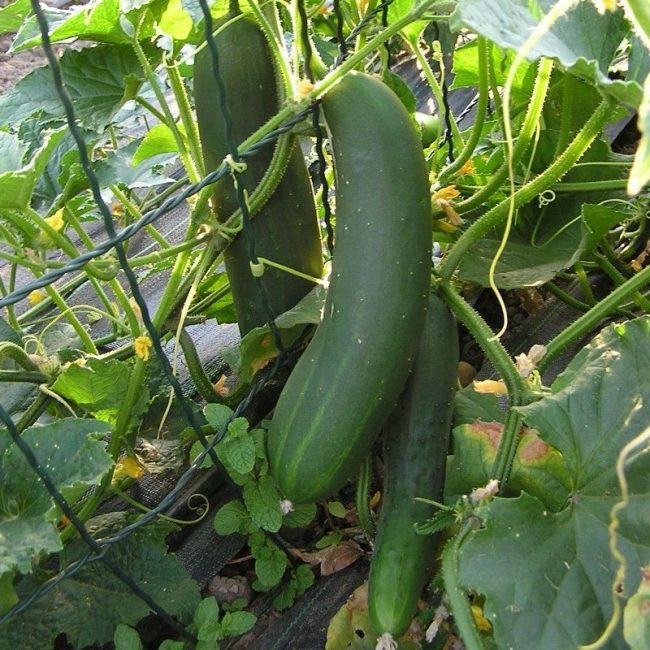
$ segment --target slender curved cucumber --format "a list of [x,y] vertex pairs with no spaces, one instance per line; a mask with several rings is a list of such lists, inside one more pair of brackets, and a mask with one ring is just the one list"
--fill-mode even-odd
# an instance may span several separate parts
[[[251,223],[257,254],[311,276],[320,277],[322,273],[322,251],[312,187],[300,149],[294,143],[282,178],[271,196]],[[234,141],[237,146],[279,111],[280,105],[277,79],[270,51],[260,28],[249,17],[241,17],[217,34],[215,39],[219,55],[219,70],[225,84],[227,101],[232,119]],[[194,65],[194,91],[196,110],[206,172],[216,169],[229,152],[225,137],[225,123],[218,104],[218,90],[213,75],[211,54],[206,46],[196,57]],[[267,315],[261,304],[258,288],[250,270],[247,243],[243,233],[239,233],[224,255],[241,335],[267,322]],[[267,268],[263,277],[272,312],[279,314],[293,307],[313,286],[310,282],[272,268]],[[225,177],[214,185],[213,206],[220,221],[226,221],[238,208],[235,188],[231,177]],[[247,161],[247,170],[239,176],[250,196],[262,179],[273,158],[273,145],[269,145]]]
[[446,305],[439,297],[432,295],[429,300],[426,318],[413,368],[405,389],[383,432],[385,472],[383,500],[369,579],[369,613],[372,626],[378,635],[389,633],[396,639],[406,632],[416,611],[418,599],[431,573],[438,536],[416,534],[412,525],[431,516],[431,506],[415,501],[413,497],[423,497],[440,501],[443,492],[445,462],[448,450],[454,392],[458,366],[458,334],[455,319]]
[[318,500],[333,494],[357,471],[394,406],[408,376],[424,318],[431,266],[431,219],[428,176],[421,143],[409,115],[393,92],[377,79],[361,73],[350,73],[324,97],[322,106],[334,156],[336,179],[336,239],[330,286],[322,320],[312,340],[295,367],[279,399],[269,431],[268,446],[271,471],[287,499],[298,503]]

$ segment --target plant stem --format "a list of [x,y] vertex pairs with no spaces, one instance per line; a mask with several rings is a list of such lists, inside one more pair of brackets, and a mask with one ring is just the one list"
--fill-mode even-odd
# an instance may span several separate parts
[[479,99],[477,107],[476,116],[470,135],[462,150],[456,159],[447,167],[441,173],[439,182],[442,187],[447,185],[447,179],[461,169],[466,162],[470,159],[481,136],[486,114],[489,98],[488,60],[489,54],[487,41],[484,37],[478,36],[479,83],[478,87],[479,93]]
[[506,198],[472,224],[461,236],[451,249],[446,259],[440,264],[440,273],[444,279],[449,279],[452,275],[463,257],[475,243],[481,239],[490,231],[502,223],[507,217],[511,206],[518,207],[528,202],[558,181],[586,151],[601,130],[610,115],[614,101],[610,98],[606,98],[601,103],[562,155],[546,170],[521,188],[512,196]]
[[[512,153],[513,167],[518,164],[529,146],[540,118],[548,90],[553,66],[553,60],[541,58],[533,90],[524,120]],[[454,206],[457,212],[461,214],[477,207],[483,203],[499,189],[508,175],[508,163],[505,161],[487,182],[476,194]]]
[[[606,256],[602,255],[595,250],[593,254],[597,262],[602,269],[612,280],[616,286],[622,286],[628,279],[620,273],[620,272],[610,261]],[[646,313],[650,313],[650,301],[638,291],[631,295],[631,297],[635,305]]]
[[40,384],[48,382],[48,377],[39,371],[30,371],[24,370],[20,371],[4,370],[0,370],[0,382],[23,383],[31,383]]
[[586,313],[575,321],[548,343],[546,353],[538,365],[538,368],[541,374],[555,358],[571,343],[588,333],[602,321],[605,317],[611,313],[630,296],[650,283],[650,266],[648,266],[614,290]]
[[592,289],[585,271],[582,265],[577,262],[574,266],[575,273],[581,288],[585,300],[590,307],[593,307],[597,302],[593,294]]
[[17,430],[21,432],[26,428],[35,423],[45,410],[51,398],[46,394],[40,391],[39,391],[35,398],[21,416],[16,425]]
[[135,54],[147,80],[152,88],[162,111],[162,115],[156,115],[171,130],[180,156],[184,166],[192,183],[197,183],[201,178],[196,168],[192,159],[187,150],[184,139],[172,114],[159,83],[155,73],[150,64],[138,38],[141,24],[147,14],[143,14],[135,31],[134,37],[131,41]]
[[[115,197],[120,201],[129,215],[136,221],[142,217],[141,211],[117,185],[112,185],[110,188]],[[152,224],[146,224],[145,229],[152,238],[163,248],[168,248],[171,246],[164,237],[157,230]]]
[[197,121],[193,118],[193,111],[190,104],[186,88],[179,72],[177,64],[165,61],[165,67],[175,99],[179,110],[179,114],[187,137],[189,148],[189,153],[199,176],[203,176],[205,173]]
[[180,331],[178,339],[184,355],[186,364],[191,378],[200,396],[208,403],[218,403],[221,401],[218,396],[213,385],[204,368],[193,341],[184,326]]
[[456,536],[447,542],[442,555],[442,575],[448,602],[463,643],[467,650],[483,650],[483,645],[473,618],[468,600],[463,589],[459,584],[458,563],[461,547],[466,537],[476,526],[478,522],[473,518],[465,522]]
[[[504,427],[490,475],[499,482],[499,489],[502,494],[508,479],[519,440],[519,431],[520,433],[523,418],[519,413],[511,408],[509,409],[507,413]],[[510,406],[514,406],[511,402]]]
[[441,281],[438,287],[454,312],[476,340],[502,378],[507,388],[511,405],[522,405],[526,390],[524,382],[510,356],[501,343],[495,338],[494,334],[480,314],[469,305],[448,281]]

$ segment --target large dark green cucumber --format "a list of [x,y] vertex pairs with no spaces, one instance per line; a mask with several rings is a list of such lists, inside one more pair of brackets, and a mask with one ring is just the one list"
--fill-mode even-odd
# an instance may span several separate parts
[[378,635],[389,633],[395,640],[405,633],[416,611],[418,599],[431,573],[437,541],[437,536],[424,536],[414,533],[413,524],[431,517],[431,506],[413,500],[416,496],[441,501],[443,489],[445,463],[449,443],[453,398],[458,366],[458,338],[456,322],[445,303],[433,294],[429,300],[426,318],[413,368],[405,389],[383,432],[385,471],[383,499],[369,578],[369,611],[371,623]]
[[336,492],[356,472],[396,402],[406,380],[423,323],[431,266],[431,219],[428,177],[422,147],[410,117],[394,93],[378,80],[362,73],[350,73],[325,96],[322,105],[334,155],[336,178],[336,240],[330,286],[321,324],[293,371],[279,399],[269,431],[268,447],[271,470],[285,496],[294,503],[320,500]]
[[[275,191],[251,223],[257,254],[314,277],[322,275],[322,255],[320,237],[312,188],[300,148],[294,144],[284,175]],[[249,17],[241,17],[217,34],[215,38],[220,58],[219,70],[225,84],[227,103],[231,113],[234,141],[237,146],[279,111],[280,105],[277,80],[269,48],[259,27]],[[203,151],[206,173],[217,168],[229,152],[224,133],[224,120],[218,105],[218,90],[213,76],[211,52],[206,46],[196,57],[194,65],[194,90],[197,118]],[[225,263],[233,295],[241,335],[267,322],[267,315],[262,306],[257,286],[250,269],[247,242],[241,232],[225,252]],[[263,278],[273,313],[278,314],[292,308],[313,286],[310,282],[272,268],[267,268]],[[247,161],[248,169],[239,177],[250,195],[258,186],[270,164],[274,146],[270,144]],[[228,176],[215,184],[213,204],[220,220],[224,221],[237,210],[238,206],[233,180]]]

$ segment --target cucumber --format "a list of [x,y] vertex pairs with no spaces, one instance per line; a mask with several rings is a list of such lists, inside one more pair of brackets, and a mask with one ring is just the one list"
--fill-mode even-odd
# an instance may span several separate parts
[[428,176],[422,147],[411,119],[395,94],[377,79],[361,73],[350,73],[324,97],[322,105],[334,156],[336,179],[336,239],[330,286],[321,324],[290,376],[280,396],[269,430],[268,448],[271,471],[286,498],[297,503],[315,501],[335,493],[356,473],[398,398],[408,375],[424,318],[431,267],[432,228]]
[[[294,139],[285,172],[276,189],[251,223],[258,255],[317,278],[322,276],[322,251],[313,192],[303,156]],[[251,18],[241,16],[215,36],[219,57],[219,70],[225,85],[227,103],[231,113],[234,142],[238,145],[278,112],[281,103],[278,83],[269,47],[261,30]],[[194,97],[206,174],[217,168],[229,152],[225,137],[225,123],[218,104],[218,92],[212,69],[212,59],[209,49],[205,46],[194,59]],[[224,253],[226,270],[230,281],[239,328],[242,335],[266,322],[267,315],[261,301],[257,284],[250,270],[247,241],[240,232]],[[310,282],[267,266],[263,279],[272,312],[277,315],[293,307],[314,286]],[[260,183],[272,160],[274,147],[270,144],[246,161],[247,170],[239,176],[250,196]],[[239,208],[233,180],[228,175],[214,185],[213,207],[220,221],[225,221]]]
[[370,620],[374,630],[379,636],[389,633],[395,640],[406,632],[415,613],[420,595],[432,572],[437,536],[416,534],[413,525],[431,516],[431,506],[415,501],[413,497],[424,497],[438,501],[442,499],[445,463],[449,444],[453,399],[458,367],[458,334],[455,319],[444,302],[433,294],[429,300],[426,318],[412,371],[397,406],[389,418],[383,433],[385,471],[383,500],[370,570],[368,599]]

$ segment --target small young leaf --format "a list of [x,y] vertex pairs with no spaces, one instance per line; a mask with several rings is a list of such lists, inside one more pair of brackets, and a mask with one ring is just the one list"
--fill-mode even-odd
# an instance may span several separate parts
[[346,511],[345,506],[340,502],[338,501],[328,502],[327,507],[329,512],[332,516],[343,519],[346,515]]
[[315,543],[315,548],[319,549],[323,549],[329,546],[337,544],[342,540],[342,534],[338,532],[325,535]]
[[300,528],[309,525],[316,515],[316,504],[310,503],[296,505],[292,511],[284,515],[283,522],[284,525],[292,528]]
[[243,437],[247,435],[249,427],[248,421],[244,418],[238,417],[231,422],[228,426],[228,435],[234,439]]
[[220,458],[222,458],[227,467],[232,469],[241,474],[246,474],[252,471],[255,465],[256,452],[254,440],[249,435],[230,439],[227,438],[216,446]]
[[257,619],[256,615],[250,612],[238,611],[239,612],[226,613],[223,617],[221,623],[221,629],[224,637],[231,636],[239,636],[249,631],[255,624]]
[[196,609],[193,619],[194,624],[198,631],[198,637],[202,639],[206,639],[210,637],[214,639],[217,638],[215,631],[215,625],[218,626],[219,614],[219,607],[215,598],[212,596],[203,599]]
[[251,535],[249,542],[252,554],[256,560],[255,565],[255,571],[261,583],[267,588],[271,587],[279,583],[285,571],[287,563],[287,559],[283,552],[262,532],[259,531]]
[[254,523],[262,528],[271,532],[277,532],[280,528],[282,524],[282,516],[280,495],[274,480],[268,475],[261,478],[258,483],[250,482],[245,485],[243,492],[244,502]]
[[119,624],[116,629],[114,637],[115,650],[142,650],[143,646],[140,638],[137,632],[134,628],[123,624]]
[[163,641],[159,646],[158,650],[184,650],[186,644],[182,641],[174,641],[169,639]]
[[249,530],[252,522],[249,514],[243,504],[239,501],[233,500],[221,507],[215,516],[214,527],[217,533],[221,535],[228,535],[236,533],[246,534]]
[[232,410],[226,406],[221,404],[207,404],[204,410],[204,414],[208,422],[215,430],[219,430],[224,427],[233,414]]

